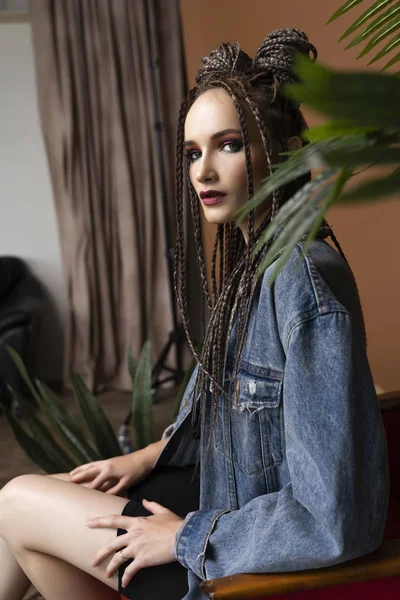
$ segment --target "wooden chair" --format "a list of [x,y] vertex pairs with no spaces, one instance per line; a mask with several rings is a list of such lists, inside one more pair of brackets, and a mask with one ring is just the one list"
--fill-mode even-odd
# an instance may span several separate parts
[[283,594],[290,600],[348,600],[358,598],[365,600],[400,600],[400,392],[380,394],[379,399],[388,442],[391,487],[389,512],[383,544],[378,550],[364,557],[332,567],[298,572],[266,574],[239,574],[203,582],[201,586],[205,594],[212,600],[243,600],[253,598],[260,600],[271,600],[272,596],[279,600],[283,600]]

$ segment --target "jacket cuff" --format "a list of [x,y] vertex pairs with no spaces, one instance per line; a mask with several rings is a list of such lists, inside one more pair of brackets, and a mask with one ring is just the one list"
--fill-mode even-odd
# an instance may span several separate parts
[[209,539],[212,532],[220,516],[230,511],[228,509],[222,510],[214,510],[210,509],[191,512],[187,515],[181,527],[176,535],[174,552],[177,559],[186,569],[190,570],[203,580],[206,580],[205,566],[206,552]]

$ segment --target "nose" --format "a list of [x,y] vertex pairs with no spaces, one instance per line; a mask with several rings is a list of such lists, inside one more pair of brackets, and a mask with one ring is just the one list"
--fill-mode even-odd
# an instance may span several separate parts
[[197,160],[194,166],[196,170],[195,176],[197,181],[200,183],[207,183],[214,182],[218,179],[218,175],[215,166],[210,158],[204,153],[201,158]]

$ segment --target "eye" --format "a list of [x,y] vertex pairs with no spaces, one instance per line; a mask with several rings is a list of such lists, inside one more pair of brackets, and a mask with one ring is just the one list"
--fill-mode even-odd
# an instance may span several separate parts
[[190,163],[192,163],[200,157],[201,153],[199,150],[188,150],[190,151],[186,151],[186,154],[188,159]]
[[243,141],[241,140],[230,140],[223,142],[221,146],[223,150],[232,153],[240,152],[242,150],[243,146]]

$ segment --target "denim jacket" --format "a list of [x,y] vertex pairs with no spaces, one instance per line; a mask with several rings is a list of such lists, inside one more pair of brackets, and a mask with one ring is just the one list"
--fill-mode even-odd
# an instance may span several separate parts
[[[231,411],[221,395],[211,455],[201,476],[200,510],[188,514],[176,537],[175,556],[188,569],[189,591],[184,600],[205,599],[199,587],[200,581],[238,573],[261,573],[298,570],[329,566],[373,551],[381,542],[386,519],[389,483],[385,437],[365,349],[365,336],[358,296],[353,277],[343,258],[323,240],[312,242],[305,255],[300,243],[271,287],[268,282],[274,263],[267,269],[259,283],[252,305],[246,347],[234,389],[240,391]],[[206,426],[202,433],[202,441],[193,438],[190,419],[197,368],[187,387],[176,422],[171,426],[170,437],[156,464],[181,466],[195,463],[198,450],[203,455],[209,435]],[[226,378],[229,384],[232,360],[229,354]],[[234,328],[230,340],[231,348],[235,334]]]

